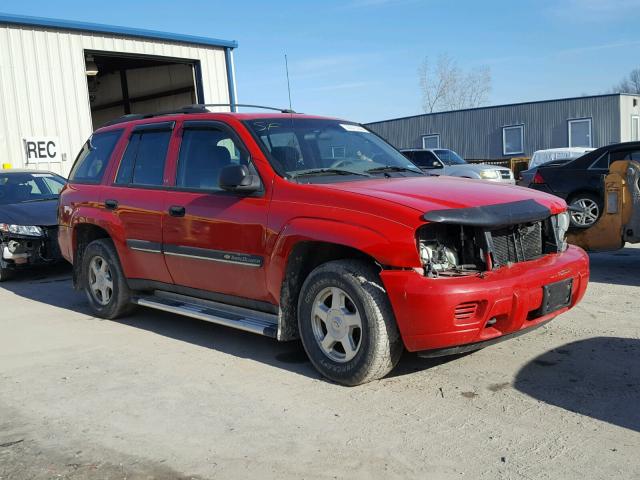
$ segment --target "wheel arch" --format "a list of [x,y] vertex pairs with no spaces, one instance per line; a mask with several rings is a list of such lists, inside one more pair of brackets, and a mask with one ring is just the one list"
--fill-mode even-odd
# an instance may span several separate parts
[[73,284],[75,289],[79,289],[82,282],[82,264],[84,252],[88,245],[95,240],[105,238],[111,239],[109,232],[103,227],[93,223],[78,223],[74,226],[72,235],[73,275]]

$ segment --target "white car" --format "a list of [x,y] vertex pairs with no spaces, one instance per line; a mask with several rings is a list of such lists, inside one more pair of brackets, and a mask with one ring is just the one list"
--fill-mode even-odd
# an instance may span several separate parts
[[574,147],[567,147],[563,148],[555,148],[535,151],[529,163],[528,168],[531,169],[547,163],[559,160],[571,160],[580,157],[586,153],[594,150],[594,148]]
[[501,183],[516,184],[513,173],[509,168],[485,164],[472,164],[468,163],[455,152],[448,149],[404,149],[400,151],[422,170],[431,175],[442,175],[487,180]]

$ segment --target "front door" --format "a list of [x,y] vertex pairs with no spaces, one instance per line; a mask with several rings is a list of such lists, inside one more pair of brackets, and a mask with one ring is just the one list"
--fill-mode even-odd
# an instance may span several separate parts
[[175,189],[169,193],[166,208],[168,214],[163,229],[163,248],[166,262],[174,282],[179,285],[235,297],[263,301],[268,301],[265,279],[265,265],[264,249],[268,202],[265,192],[248,195],[226,192],[220,189],[218,181],[221,169],[234,163],[250,165],[249,156],[245,147],[230,128],[220,122],[202,121],[188,121],[183,124],[181,134],[182,139],[175,174]]

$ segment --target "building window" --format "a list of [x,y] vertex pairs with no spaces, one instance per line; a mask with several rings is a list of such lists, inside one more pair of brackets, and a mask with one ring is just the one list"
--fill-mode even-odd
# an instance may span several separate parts
[[632,115],[631,120],[631,141],[639,141],[640,139],[640,116],[638,115]]
[[426,135],[422,136],[422,141],[423,149],[435,149],[440,148],[440,135],[438,134],[428,134],[430,135]]
[[591,118],[587,118],[583,119],[568,120],[568,129],[569,147],[592,147],[592,122]]
[[503,155],[524,154],[524,125],[516,125],[514,126],[509,126],[503,127]]

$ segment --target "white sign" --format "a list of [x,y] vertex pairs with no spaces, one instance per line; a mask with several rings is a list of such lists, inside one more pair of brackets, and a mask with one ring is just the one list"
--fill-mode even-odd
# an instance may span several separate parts
[[29,137],[23,139],[25,153],[26,163],[39,163],[60,162],[61,156],[59,146],[59,141],[57,137]]

